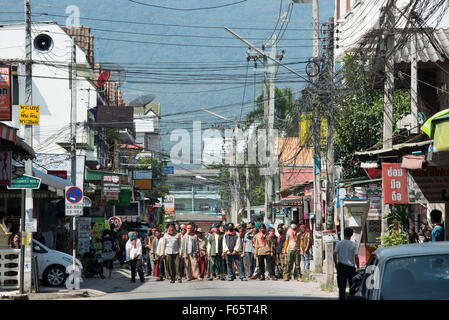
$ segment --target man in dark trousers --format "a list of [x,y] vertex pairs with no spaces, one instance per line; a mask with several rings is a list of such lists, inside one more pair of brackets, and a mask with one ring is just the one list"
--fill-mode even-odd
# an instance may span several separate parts
[[344,228],[344,240],[339,241],[335,247],[334,252],[334,259],[337,271],[337,282],[339,290],[339,300],[345,300],[346,283],[349,282],[349,288],[352,284],[352,280],[356,273],[356,266],[359,267],[358,250],[357,244],[353,241],[350,241],[354,231],[350,228]]

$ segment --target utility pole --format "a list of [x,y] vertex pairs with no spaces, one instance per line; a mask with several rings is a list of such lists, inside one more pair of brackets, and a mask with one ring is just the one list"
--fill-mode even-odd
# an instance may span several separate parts
[[[33,193],[32,189],[26,189],[24,193],[25,193],[24,209],[22,210],[21,229],[21,235],[22,239],[21,244],[20,273],[20,293],[31,292],[31,274],[30,269],[25,274],[25,265],[31,266],[32,251],[30,244],[25,241],[29,238],[31,243],[31,235],[27,237],[29,233],[25,231],[25,222],[33,217]],[[31,4],[30,0],[25,0],[25,55],[26,53],[25,70],[26,75],[25,82],[25,105],[32,105],[32,46],[31,23]],[[33,146],[33,125],[25,125],[25,141],[29,146]],[[25,174],[32,176],[32,160],[30,159],[25,161]]]
[[240,210],[240,199],[239,194],[240,186],[239,169],[237,165],[237,135],[238,125],[237,118],[235,118],[235,122],[233,131],[232,142],[232,166],[230,171],[231,175],[232,183],[232,188],[231,192],[232,196],[231,209],[231,222],[238,223],[238,214]]
[[[334,143],[333,139],[334,131],[334,40],[334,19],[329,17],[328,29],[327,62],[326,60],[327,71],[327,80],[329,93],[327,103],[328,103],[327,110],[328,114],[327,119],[327,146],[326,169],[326,230],[334,230],[334,184]],[[326,284],[333,284],[334,280],[333,242],[325,243],[326,269]]]
[[274,33],[271,40],[272,41],[271,46],[271,58],[269,69],[270,75],[269,93],[269,97],[267,115],[267,140],[269,156],[269,171],[266,177],[266,184],[267,206],[266,217],[271,216],[271,223],[273,222],[272,218],[273,204],[273,171],[275,168],[273,167],[274,159],[274,141],[275,137],[273,132],[274,126],[275,102],[275,70],[276,72],[275,64],[272,59],[276,59],[277,51],[276,43],[277,37]]
[[410,47],[411,53],[411,88],[410,92],[411,98],[411,116],[412,120],[411,123],[411,127],[410,134],[419,134],[418,121],[418,50],[417,45],[418,43],[416,30],[411,37],[411,49]]
[[[76,70],[76,44],[74,39],[72,36],[71,53],[71,138],[71,152],[70,150],[71,158],[71,181],[74,186],[76,186],[77,178],[76,169],[76,131],[77,109],[77,93]],[[74,284],[77,283],[75,279],[77,273],[76,270],[76,220],[77,222],[76,216],[73,216],[73,233],[72,237],[73,243],[73,278]],[[73,288],[75,291],[75,284]]]
[[[262,47],[263,55],[263,60],[264,82],[263,94],[264,104],[264,120],[263,122],[265,125],[267,136],[267,141],[264,143],[268,144],[268,132],[269,104],[269,86],[268,82],[267,63],[267,57],[265,53],[265,43]],[[265,179],[265,208],[264,223],[268,223],[269,201],[269,195],[268,191],[269,187],[269,176],[266,175],[264,181]],[[267,148],[264,149],[267,150]]]
[[[394,32],[395,18],[393,8],[395,5],[395,0],[390,0],[386,8],[386,34],[384,39],[385,45],[385,69],[384,92],[383,130],[383,148],[385,149],[392,148],[393,144],[392,138],[393,126],[393,105],[394,83],[394,43],[395,45]],[[391,211],[389,204],[383,204],[382,211],[382,215],[381,236],[386,236],[388,233],[388,226],[386,217]]]
[[[323,258],[322,253],[323,249],[321,228],[322,222],[321,189],[321,177],[320,134],[321,124],[320,113],[317,106],[313,103],[312,120],[313,133],[314,175],[313,183],[314,195],[314,215],[315,219],[314,238],[313,252],[314,260],[314,272],[318,273],[322,273]],[[319,57],[319,11],[318,0],[312,0],[312,23],[313,59],[316,61]],[[314,63],[314,72],[313,83],[317,84],[319,77],[316,63]]]

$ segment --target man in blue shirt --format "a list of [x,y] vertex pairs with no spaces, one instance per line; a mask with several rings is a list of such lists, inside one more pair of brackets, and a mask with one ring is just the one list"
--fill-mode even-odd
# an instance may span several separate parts
[[434,227],[431,234],[431,241],[433,242],[440,241],[444,241],[444,230],[442,224],[442,212],[439,210],[436,209],[432,210],[430,214],[431,220],[432,225],[434,225]]

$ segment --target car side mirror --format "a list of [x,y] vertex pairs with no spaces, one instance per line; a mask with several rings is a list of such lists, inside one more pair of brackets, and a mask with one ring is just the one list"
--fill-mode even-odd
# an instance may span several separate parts
[[34,247],[33,251],[38,252],[40,252],[41,251],[39,246],[34,246]]

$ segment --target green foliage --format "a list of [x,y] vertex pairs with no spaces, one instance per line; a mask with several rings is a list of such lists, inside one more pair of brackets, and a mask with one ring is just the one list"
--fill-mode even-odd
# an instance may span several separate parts
[[398,245],[399,245],[408,243],[408,239],[407,234],[401,231],[393,229],[391,229],[387,235],[380,237],[377,238],[377,240],[381,241],[382,244],[377,247],[379,248]]
[[[355,178],[365,175],[364,170],[360,168],[360,162],[353,152],[365,150],[377,144],[382,142],[383,128],[383,119],[384,91],[372,88],[371,83],[370,72],[365,70],[365,67],[356,56],[347,56],[344,61],[342,72],[345,88],[355,90],[354,92],[346,93],[339,96],[336,101],[335,128],[335,155],[336,163],[340,164],[343,168],[343,178]],[[410,97],[408,91],[404,90],[395,90],[394,95],[394,112],[393,127],[397,121],[409,113],[410,107]],[[397,134],[400,131],[395,127],[393,135]]]
[[[274,128],[284,135],[293,137],[298,135],[299,112],[295,107],[293,103],[293,95],[291,90],[288,86],[283,89],[275,88],[275,113]],[[263,122],[264,112],[264,105],[263,92],[256,99],[257,108],[246,115],[246,120],[250,122]]]

